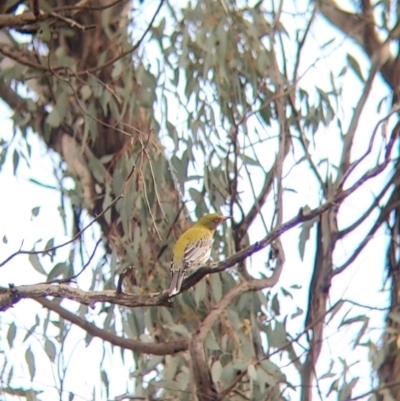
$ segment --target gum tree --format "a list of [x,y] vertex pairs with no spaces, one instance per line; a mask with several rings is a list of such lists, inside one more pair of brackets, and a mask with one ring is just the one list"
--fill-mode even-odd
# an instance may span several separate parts
[[[332,0],[301,5],[283,1],[253,3],[229,1],[169,2],[85,1],[74,3],[1,1],[0,27],[0,96],[13,112],[14,135],[1,139],[1,166],[11,163],[17,177],[21,163],[30,163],[33,133],[54,157],[64,223],[71,239],[63,243],[52,237],[46,244],[5,253],[1,267],[19,258],[21,271],[35,269],[44,276],[44,282],[2,287],[0,301],[3,313],[31,298],[43,306],[27,336],[21,342],[15,322],[2,327],[9,344],[4,349],[2,377],[4,394],[41,399],[32,389],[19,387],[15,364],[6,355],[15,347],[26,347],[25,358],[33,383],[39,363],[27,340],[32,333],[41,339],[49,364],[61,365],[72,326],[82,328],[87,345],[96,337],[114,354],[124,355],[121,363],[134,377],[119,393],[109,391],[113,384],[111,368],[104,361],[92,368],[101,372],[101,399],[235,400],[340,399],[400,399],[397,344],[398,318],[398,196],[397,141],[398,55],[393,51],[399,36],[397,9],[386,3],[360,2],[358,10],[344,11]],[[381,278],[387,277],[391,295],[385,333],[378,345],[369,338],[371,309],[339,296],[337,282],[350,269],[384,227],[388,250],[381,251]],[[188,278],[180,295],[168,300],[169,266],[173,242],[190,223],[211,209],[233,216],[232,224],[216,234],[212,262]],[[368,349],[373,375],[369,388],[356,386],[359,379],[346,355],[320,359],[329,341],[328,327],[339,332],[351,327],[353,349]],[[326,70],[324,89],[308,78],[328,66],[320,61],[335,55],[344,41],[365,53],[364,64],[350,53],[338,72]],[[389,100],[375,99],[380,108],[369,129],[360,130],[364,110],[379,77],[385,81]],[[309,266],[299,282],[287,288],[282,276],[291,264],[294,246],[298,263]],[[350,77],[359,94],[356,101],[343,111],[343,82]],[[310,44],[321,26],[337,28],[315,54]],[[63,390],[63,376],[69,368],[64,364],[55,381],[61,399],[78,399],[78,389]],[[351,217],[345,211],[347,203],[363,195],[366,187],[374,190]],[[326,134],[338,144],[325,156],[320,143]],[[354,237],[357,242],[339,263],[340,247]],[[313,195],[304,200],[305,179]],[[81,277],[90,272],[89,286]],[[354,148],[361,136],[363,147]]]

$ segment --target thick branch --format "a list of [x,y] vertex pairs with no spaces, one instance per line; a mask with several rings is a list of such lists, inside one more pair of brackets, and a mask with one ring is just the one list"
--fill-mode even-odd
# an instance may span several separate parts
[[[66,285],[38,284],[34,285],[22,286],[16,287],[12,286],[8,289],[2,288],[3,293],[0,297],[0,311],[6,310],[20,300],[26,298],[38,298],[51,296],[71,299],[87,305],[92,305],[98,302],[107,302],[129,307],[150,306],[169,306],[169,302],[167,291],[160,293],[144,295],[137,295],[119,294],[115,291],[110,290],[106,291],[90,291],[86,292],[82,290],[73,288]],[[389,156],[398,130],[400,130],[400,124],[398,124],[392,132],[392,136],[387,148],[385,162],[363,175],[359,181],[351,187],[344,191],[339,192],[335,197],[307,213],[300,213],[285,223],[278,226],[274,229],[262,240],[242,250],[223,261],[212,263],[207,267],[201,268],[184,281],[181,292],[189,289],[207,275],[223,271],[231,267],[257,252],[265,248],[278,238],[285,232],[303,222],[311,220],[320,215],[334,206],[340,203],[351,194],[365,182],[383,171],[389,163]]]
[[[341,10],[334,0],[319,0],[315,3],[318,5],[318,9],[330,22],[347,36],[355,40],[357,44],[361,46],[369,57],[373,57],[376,51],[380,49],[382,43],[377,34],[376,30],[376,26],[370,15],[367,15],[359,13],[351,13]],[[381,69],[381,73],[388,84],[394,89],[396,89],[396,84],[393,70],[395,66],[394,57],[390,57],[384,64]]]
[[22,299],[34,299],[45,298],[49,296],[68,299],[93,307],[97,303],[102,303],[106,302],[128,307],[155,306],[171,306],[168,297],[167,292],[143,295],[117,294],[115,290],[93,291],[86,291],[63,284],[60,285],[43,283],[44,284],[24,285],[16,287],[11,284],[9,289],[4,288],[0,288],[0,311],[4,311]]
[[50,17],[50,13],[44,13],[44,12],[37,16],[34,15],[34,13],[29,11],[30,12],[25,12],[21,14],[16,15],[8,14],[0,14],[0,28],[11,28],[20,27],[31,24],[46,20]]

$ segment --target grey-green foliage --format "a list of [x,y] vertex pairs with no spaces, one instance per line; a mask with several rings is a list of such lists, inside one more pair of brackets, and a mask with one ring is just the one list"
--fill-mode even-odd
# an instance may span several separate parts
[[[225,227],[216,233],[213,259],[223,259],[263,236],[277,223],[278,185],[284,186],[285,220],[297,213],[290,208],[291,185],[300,175],[290,173],[294,168],[315,169],[324,177],[326,160],[311,156],[318,130],[342,125],[338,116],[340,91],[335,85],[336,77],[331,76],[330,89],[302,87],[295,55],[312,13],[309,9],[298,17],[292,13],[288,20],[262,2],[252,5],[239,2],[202,0],[185,5],[168,3],[139,52],[116,61],[109,69],[111,80],[103,85],[101,75],[92,74],[64,77],[50,76],[46,84],[57,100],[47,103],[47,91],[43,90],[36,102],[27,99],[27,111],[15,110],[14,124],[23,145],[13,147],[0,139],[0,168],[9,158],[16,175],[22,159],[29,161],[28,129],[37,129],[32,117],[38,108],[46,105],[48,114],[41,124],[41,135],[50,147],[52,130],[65,126],[79,130],[82,142],[88,145],[90,152],[82,146],[78,153],[84,154],[91,176],[95,182],[97,208],[104,210],[124,190],[124,198],[104,214],[103,232],[105,247],[90,266],[92,274],[87,285],[91,290],[115,289],[116,277],[126,266],[134,265],[134,272],[129,281],[128,290],[137,294],[160,291],[169,285],[168,265],[173,241],[181,232],[188,217],[195,219],[212,209],[234,214],[234,224],[243,223],[249,211],[255,210],[257,231],[238,234],[237,226]],[[244,371],[244,376],[227,399],[276,400],[295,399],[303,360],[302,353],[307,353],[307,339],[296,339],[305,302],[298,300],[295,290],[308,285],[306,280],[289,289],[283,287],[266,291],[245,293],[231,302],[206,337],[205,346],[211,376],[218,390],[223,391]],[[73,309],[76,314],[115,334],[148,342],[161,342],[191,337],[222,297],[244,279],[237,268],[206,277],[192,289],[174,298],[174,308],[138,308],[127,310],[104,304],[93,312],[86,305]],[[104,387],[102,399],[109,399],[128,391],[144,399],[190,399],[191,384],[189,354],[184,352],[164,357],[127,352],[107,344],[102,352],[120,356],[132,379],[119,394],[108,392],[114,379],[103,355],[101,366],[94,366]],[[91,231],[81,237],[67,255],[29,255],[32,268],[47,279],[64,278],[76,273],[86,262],[94,245]],[[50,363],[56,363],[58,376],[67,367],[61,358],[70,328],[62,318],[41,314],[31,331],[44,338],[43,346]],[[61,190],[77,210],[90,209],[79,174],[62,166],[57,168]],[[290,152],[281,152],[286,158],[283,176],[273,176],[266,198],[256,205],[264,180],[268,178],[282,143],[280,135],[290,137]],[[333,372],[332,365],[324,377],[331,380],[330,391],[343,400],[350,396],[357,381]],[[111,142],[115,139],[98,120],[112,123],[115,131],[133,134],[110,154],[95,146],[99,137]],[[256,278],[271,275],[268,253],[264,250],[245,264]],[[299,255],[303,261],[316,221],[303,223],[298,240]],[[58,65],[77,72],[79,61],[65,54],[60,46],[51,58]],[[1,70],[1,80],[11,85],[29,74],[18,66]],[[343,319],[339,327],[362,322],[353,346],[361,344],[369,320],[362,316]],[[150,115],[151,135],[143,135],[146,127],[131,131],[144,109]],[[26,346],[25,358],[31,380],[35,378],[37,359],[30,346]],[[18,326],[12,322],[6,333],[9,349],[18,345]],[[50,39],[48,25],[44,24],[37,39],[47,43]],[[363,75],[355,58],[349,55],[348,62],[360,79]],[[107,51],[99,52],[95,66],[102,66],[107,60]],[[123,48],[127,46],[126,32],[113,43]],[[159,45],[157,54],[146,52],[146,45]],[[75,185],[72,189],[63,183],[64,177],[72,177]],[[50,238],[40,249],[51,248],[57,241]],[[93,345],[93,336],[85,332],[85,345]],[[6,361],[7,373],[12,377],[12,362]],[[171,226],[181,207],[183,217]],[[174,191],[180,195],[172,202],[168,194]],[[105,14],[104,29],[112,36]],[[127,183],[126,178],[134,167],[134,174]],[[323,187],[314,190],[323,197]],[[31,211],[36,218],[40,207]]]

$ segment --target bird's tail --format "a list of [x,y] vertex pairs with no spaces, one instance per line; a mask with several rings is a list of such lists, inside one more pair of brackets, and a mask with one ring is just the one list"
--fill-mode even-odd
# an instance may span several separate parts
[[183,280],[185,276],[185,270],[181,269],[179,270],[171,270],[172,272],[172,278],[171,283],[169,289],[169,297],[170,297],[179,293],[182,285]]

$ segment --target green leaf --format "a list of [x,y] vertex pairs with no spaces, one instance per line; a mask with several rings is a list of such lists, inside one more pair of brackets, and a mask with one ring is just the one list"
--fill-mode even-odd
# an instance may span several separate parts
[[271,308],[277,317],[278,316],[280,315],[280,309],[278,297],[278,294],[275,294],[272,299],[271,304]]
[[0,150],[0,172],[1,170],[1,169],[6,159],[7,153],[8,148],[3,148],[5,149]]
[[170,330],[175,333],[179,334],[186,337],[190,337],[190,334],[187,328],[182,324],[175,324],[172,326],[170,326]]
[[33,217],[37,217],[40,211],[40,207],[39,206],[37,207],[32,208],[31,213]]
[[46,353],[51,361],[54,363],[56,355],[56,348],[53,342],[48,339],[45,340],[44,348]]
[[362,323],[361,327],[353,341],[353,347],[354,349],[359,343],[362,337],[365,333],[368,327],[369,322],[369,318],[368,317],[363,315],[359,315],[359,316],[352,318],[346,319],[342,321],[339,327],[340,327],[344,325],[350,325],[356,323]]
[[107,164],[116,156],[112,154],[108,154],[110,155],[106,155],[102,156],[99,160],[102,165]]
[[286,297],[290,297],[289,298],[293,299],[293,295],[287,290],[283,287],[281,289],[282,294]]
[[90,155],[88,159],[88,165],[97,182],[102,184],[104,181],[105,170],[104,166],[99,159],[91,155]]
[[44,249],[44,253],[45,253],[50,256],[51,260],[53,260],[54,254],[55,256],[56,250],[52,248],[54,248],[54,238],[52,238],[47,241],[47,242]]
[[[36,271],[42,274],[46,275],[46,273],[43,267],[40,262],[38,255],[36,253],[34,254],[30,254],[29,257],[28,256],[30,262]],[[31,250],[34,251],[34,249]]]
[[53,107],[52,111],[50,112],[46,118],[45,122],[51,127],[53,128],[57,128],[60,126],[62,119],[57,107]]
[[109,397],[109,382],[108,377],[106,372],[102,369],[101,372],[101,380],[103,383],[106,390],[106,394],[108,400]]
[[211,373],[212,379],[214,383],[218,383],[221,377],[223,369],[221,364],[219,360],[218,360],[214,362],[211,368]]
[[221,378],[225,383],[231,383],[235,376],[235,372],[236,373],[232,363],[230,362],[223,367]]
[[52,32],[50,28],[48,23],[44,22],[40,22],[42,23],[39,23],[39,28],[37,34],[38,41],[39,40],[45,42],[50,42],[50,41],[52,37]]
[[245,154],[241,154],[240,156],[245,164],[255,166],[260,166],[260,163],[256,161],[256,160]]
[[290,286],[290,288],[295,289],[301,289],[302,287],[302,286],[298,284],[294,284]]
[[212,294],[215,301],[218,302],[221,300],[222,296],[222,286],[221,279],[219,274],[211,274],[210,277],[210,281]]
[[[110,185],[106,185],[106,192],[104,198],[102,207],[104,211],[105,210],[106,210],[108,206],[112,203],[113,200],[111,196],[111,187]],[[107,223],[111,224],[111,213],[112,211],[110,207],[106,212],[105,211],[104,217]]]
[[286,332],[285,328],[282,323],[278,322],[280,321],[275,321],[275,327],[273,328],[269,325],[267,329],[268,339],[270,346],[276,348],[280,348],[286,345],[287,342],[286,337]]
[[352,391],[358,381],[358,377],[351,379],[350,383],[345,383],[339,391],[339,401],[346,401],[352,398]]
[[307,221],[301,224],[301,232],[299,238],[299,251],[300,257],[303,262],[304,259],[305,247],[308,240],[310,236],[310,233],[311,229],[317,220],[318,219],[312,219],[314,220]]
[[28,365],[29,372],[30,374],[31,380],[33,380],[35,373],[35,365],[34,356],[30,348],[28,348],[25,354],[25,358]]
[[197,307],[199,307],[201,303],[205,299],[206,295],[206,288],[207,290],[206,284],[206,280],[201,280],[200,282],[196,284],[195,289],[194,297],[195,301]]
[[50,281],[60,276],[64,278],[68,276],[70,271],[70,269],[68,265],[67,266],[65,262],[59,262],[61,263],[57,263],[49,273],[48,276],[48,280]]
[[91,89],[89,85],[84,85],[80,90],[81,97],[83,101],[85,101],[91,97],[92,93]]
[[283,376],[278,369],[275,364],[268,360],[263,360],[260,365],[261,369],[258,370],[258,376],[261,383],[265,384],[269,387],[273,387],[277,385],[277,384]]
[[218,343],[215,338],[213,331],[210,330],[207,334],[206,337],[205,342],[205,346],[208,350],[213,351],[219,351],[220,349],[220,347]]
[[302,315],[303,315],[303,309],[302,309],[298,307],[297,308],[296,313],[295,311],[292,315],[291,313],[291,319],[293,319]]
[[164,379],[157,381],[157,385],[156,387],[158,388],[168,390],[166,391],[180,392],[182,391],[179,386],[175,381]]
[[[369,320],[369,318],[367,316],[363,315],[359,315],[348,319],[344,319],[340,324],[339,327],[341,327],[345,325],[349,325],[358,322],[364,322]],[[391,314],[388,315],[391,317]]]
[[267,125],[271,125],[271,121],[272,115],[271,109],[269,105],[262,105],[259,111],[261,117]]
[[347,55],[347,61],[351,68],[359,79],[364,83],[365,82],[365,78],[363,76],[361,68],[359,63],[358,62],[352,55],[348,54]]
[[15,150],[14,149],[13,156],[13,174],[16,175],[16,173],[19,163],[19,158],[20,160],[19,153]]
[[247,369],[247,374],[248,372],[249,377],[255,381],[257,381],[258,377],[257,372],[257,370],[254,365],[249,365]]
[[23,342],[24,342],[34,333],[40,322],[38,316],[36,316],[36,321],[34,325],[29,329],[24,337]]
[[112,78],[114,79],[120,76],[122,73],[124,69],[124,64],[122,60],[120,59],[113,64],[113,68],[111,74]]
[[16,334],[16,327],[13,321],[8,328],[7,336],[7,340],[10,347],[11,348],[12,348],[13,342],[15,338]]

